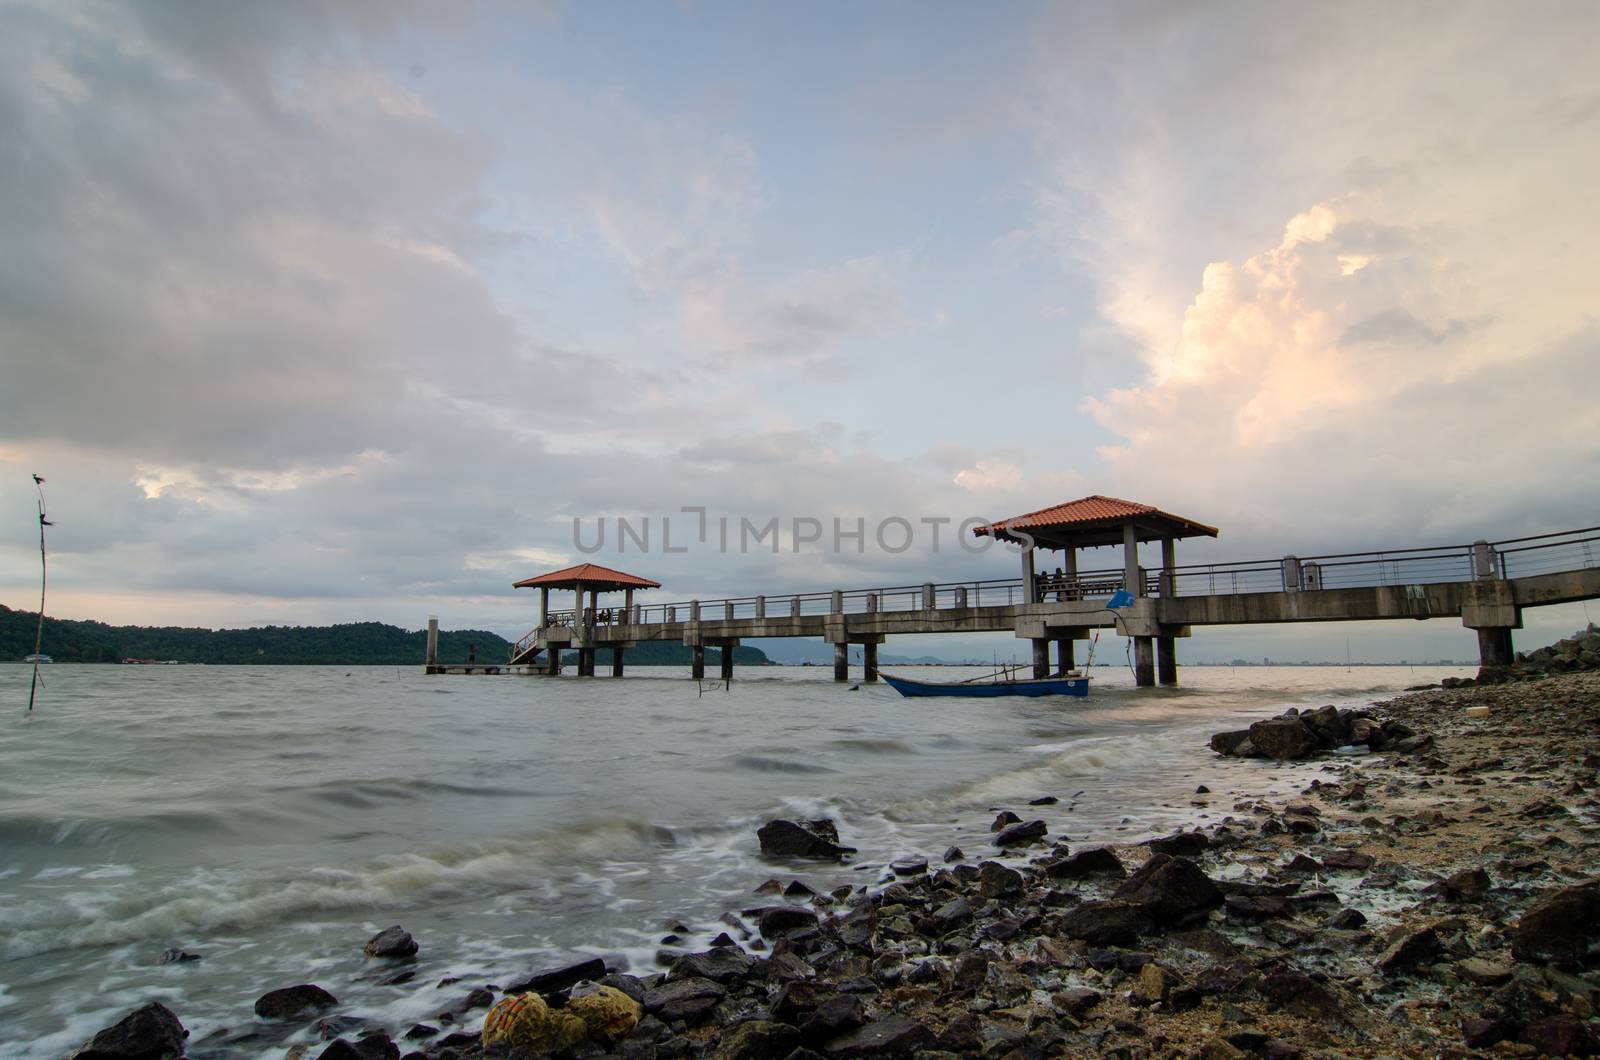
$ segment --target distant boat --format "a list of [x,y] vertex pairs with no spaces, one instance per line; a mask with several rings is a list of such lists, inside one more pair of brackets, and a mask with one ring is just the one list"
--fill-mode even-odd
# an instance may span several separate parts
[[47,664],[53,662],[52,658],[45,654],[40,653],[38,654],[30,654],[23,659],[24,663],[34,663]]
[[926,682],[881,674],[885,682],[905,697],[960,697],[983,698],[1010,696],[1038,697],[1059,695],[1082,698],[1087,696],[1090,677],[1071,674],[1040,679],[1012,679],[1009,671],[1002,671],[986,680],[959,682]]

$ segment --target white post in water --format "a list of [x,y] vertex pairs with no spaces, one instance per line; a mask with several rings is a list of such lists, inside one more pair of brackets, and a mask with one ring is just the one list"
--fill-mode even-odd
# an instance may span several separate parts
[[426,643],[425,666],[430,669],[436,667],[438,662],[438,625],[439,621],[437,615],[429,615]]

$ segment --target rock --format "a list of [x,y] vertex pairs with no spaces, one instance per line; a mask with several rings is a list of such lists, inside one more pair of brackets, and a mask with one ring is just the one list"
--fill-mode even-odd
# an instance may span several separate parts
[[756,959],[737,947],[717,947],[704,952],[685,955],[672,964],[667,974],[668,980],[700,977],[723,983],[747,976],[756,964]]
[[1493,882],[1482,867],[1472,867],[1459,871],[1434,884],[1438,892],[1455,899],[1474,900],[1480,898],[1490,890]]
[[365,945],[363,951],[366,956],[378,958],[411,958],[417,954],[419,947],[412,935],[397,925],[385,929],[372,937]]
[[758,930],[763,938],[772,939],[791,932],[817,926],[818,914],[813,910],[805,907],[793,905],[779,905],[762,908],[757,915]]
[[200,961],[203,956],[178,948],[168,948],[159,955],[154,963],[158,966],[173,964],[190,963]]
[[1021,822],[1021,818],[1012,811],[1006,810],[999,813],[991,824],[989,829],[990,833],[1000,832],[1010,825]]
[[1082,939],[1094,945],[1121,945],[1134,942],[1139,936],[1154,930],[1155,922],[1143,904],[1134,901],[1113,899],[1109,901],[1087,902],[1062,914],[1057,925],[1057,932],[1064,937]]
[[728,994],[725,988],[709,979],[693,978],[672,981],[647,991],[642,1008],[667,1022],[682,1019],[693,1022],[706,1014]]
[[745,1057],[754,1060],[781,1060],[793,1052],[800,1041],[799,1031],[792,1025],[756,1019],[746,1021],[724,1031],[719,1044],[711,1055],[719,1060],[740,1060]]
[[898,877],[910,877],[925,874],[928,869],[928,862],[926,858],[911,858],[892,862],[889,869]]
[[1059,804],[1059,798],[1055,796],[1047,795],[1030,800],[1028,805],[1038,806]]
[[1237,921],[1252,922],[1264,919],[1289,916],[1293,910],[1287,897],[1264,895],[1261,896],[1227,896],[1224,901],[1224,909],[1229,921]]
[[1023,885],[1023,878],[1020,872],[997,862],[985,861],[979,865],[978,890],[983,897],[992,898],[1021,893]]
[[327,991],[313,984],[302,984],[268,992],[256,1000],[254,1007],[255,1014],[262,1019],[287,1019],[332,1007],[338,1004],[337,998]]
[[1430,925],[1403,935],[1388,947],[1375,963],[1378,969],[1386,975],[1402,974],[1419,964],[1433,961],[1441,955],[1441,947],[1436,929]]
[[1464,1021],[1461,1025],[1461,1031],[1464,1043],[1471,1048],[1484,1048],[1495,1044],[1505,1039],[1508,1034],[1508,1029],[1502,1020],[1492,1018],[1475,1018]]
[[1263,978],[1257,987],[1259,993],[1273,1003],[1301,1015],[1334,1018],[1338,1017],[1341,1007],[1336,997],[1324,986],[1296,968],[1279,968]]
[[1299,718],[1289,717],[1258,721],[1248,728],[1249,741],[1265,756],[1279,761],[1300,759],[1308,756],[1320,747],[1316,734]]
[[1098,847],[1080,851],[1064,858],[1050,862],[1044,866],[1045,874],[1053,878],[1079,878],[1094,875],[1126,876],[1126,870],[1120,860],[1110,848]]
[[769,983],[810,980],[816,977],[816,969],[794,952],[777,952],[766,961],[765,968],[766,977]]
[[1517,1039],[1521,1043],[1531,1045],[1544,1055],[1557,1057],[1576,1056],[1593,1056],[1600,1052],[1600,1041],[1584,1020],[1571,1013],[1563,1012],[1544,1017],[1530,1023],[1523,1028]]
[[794,857],[822,860],[840,860],[846,855],[855,852],[855,848],[844,846],[839,843],[837,830],[830,820],[808,821],[804,826],[788,820],[775,819],[762,826],[757,832],[763,856]]
[[913,1053],[933,1038],[932,1032],[920,1022],[903,1016],[888,1016],[828,1040],[823,1048],[827,1055],[841,1057],[868,1057],[905,1055]]
[[962,861],[964,858],[964,854],[960,848],[956,846],[952,846],[947,848],[943,855],[944,862],[951,863]]
[[1204,852],[1209,845],[1209,839],[1205,834],[1196,830],[1189,832],[1178,832],[1171,835],[1149,840],[1142,844],[1152,851],[1175,856],[1194,857]]
[[559,992],[585,980],[597,981],[606,975],[606,966],[601,958],[584,958],[569,963],[550,967],[534,973],[527,979],[507,987],[504,993],[508,995],[532,992],[543,994]]
[[1342,849],[1337,849],[1328,852],[1322,856],[1321,861],[1323,867],[1329,869],[1359,871],[1364,871],[1372,866],[1375,859],[1370,855],[1354,851]]
[[1298,717],[1314,733],[1323,748],[1334,748],[1346,743],[1350,733],[1350,722],[1348,713],[1341,713],[1334,705],[1326,705],[1315,710],[1304,712]]
[[174,1013],[163,1004],[152,1002],[138,1008],[113,1025],[98,1032],[72,1055],[72,1060],[164,1060],[183,1056],[188,1032]]
[[960,924],[969,919],[972,914],[972,905],[964,898],[956,898],[936,909],[931,915],[933,920],[942,928],[947,929]]
[[343,1038],[336,1038],[318,1054],[317,1060],[399,1060],[400,1052],[398,1045],[391,1040],[388,1035],[380,1031],[351,1042]]
[[1259,755],[1259,750],[1250,742],[1251,732],[1247,729],[1214,733],[1209,740],[1210,749],[1219,754],[1226,756],[1242,756]]
[[1056,992],[1052,999],[1056,1007],[1070,1015],[1079,1015],[1099,1004],[1103,999],[1103,995],[1098,991],[1086,988],[1068,988]]
[[1296,853],[1290,860],[1282,866],[1283,871],[1298,874],[1312,874],[1322,870],[1323,865],[1317,861],[1301,853]]
[[1335,913],[1328,921],[1328,926],[1342,930],[1355,930],[1364,926],[1367,921],[1366,916],[1358,910],[1353,908],[1344,908]]
[[1043,838],[1048,832],[1044,820],[1034,820],[1026,822],[1009,825],[996,834],[993,842],[995,846],[1004,847]]
[[1212,880],[1193,862],[1188,859],[1155,853],[1135,873],[1116,888],[1115,897],[1127,899],[1143,907],[1156,922],[1169,925],[1176,924],[1196,913],[1219,906],[1223,903],[1223,895]]
[[1509,981],[1513,973],[1512,967],[1481,958],[1471,957],[1461,960],[1455,967],[1468,980],[1483,986],[1496,986]]
[[867,1021],[865,1004],[858,996],[847,994],[840,994],[824,1000],[801,1025],[801,1035],[808,1041],[822,1041],[864,1025]]
[[1136,1004],[1153,1004],[1166,1001],[1173,991],[1186,985],[1178,974],[1154,962],[1148,962],[1141,968],[1132,999]]
[[1567,966],[1578,964],[1600,937],[1600,879],[1591,879],[1543,896],[1530,907],[1512,931],[1511,948],[1513,959]]

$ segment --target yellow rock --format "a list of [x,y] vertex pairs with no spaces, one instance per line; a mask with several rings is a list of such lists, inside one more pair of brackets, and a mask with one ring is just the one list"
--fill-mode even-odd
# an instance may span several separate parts
[[594,991],[573,996],[564,1010],[581,1019],[591,1035],[603,1032],[615,1040],[624,1037],[638,1024],[642,1014],[640,1005],[620,990],[609,986],[599,986]]
[[1490,716],[1490,708],[1487,706],[1472,706],[1465,709],[1465,716],[1472,718],[1482,718]]
[[485,1046],[500,1043],[515,1046],[523,1046],[542,1051],[551,1051],[571,1046],[586,1037],[588,1029],[584,1021],[568,1009],[552,1010],[536,992],[505,996],[491,1008],[485,1019],[482,1032],[482,1041]]

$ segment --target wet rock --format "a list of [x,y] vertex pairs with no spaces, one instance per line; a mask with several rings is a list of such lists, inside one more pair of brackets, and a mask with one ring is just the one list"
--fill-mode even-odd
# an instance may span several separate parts
[[756,964],[756,958],[735,947],[717,947],[704,952],[685,955],[672,964],[667,974],[668,980],[700,977],[721,983],[747,976]]
[[1030,800],[1028,805],[1038,806],[1059,804],[1059,798],[1055,796],[1047,795]]
[[783,895],[790,897],[815,897],[816,891],[802,881],[798,880],[794,880],[783,889]]
[[391,1040],[387,1034],[377,1032],[352,1042],[342,1038],[336,1038],[318,1054],[317,1060],[399,1060],[400,1052],[398,1045]]
[[1262,896],[1227,896],[1224,901],[1224,910],[1229,921],[1242,921],[1246,923],[1291,915],[1292,908],[1287,897],[1264,895]]
[[154,963],[158,966],[196,962],[202,960],[202,955],[193,953],[179,948],[168,948],[159,955]]
[[368,940],[363,949],[365,956],[376,958],[394,958],[401,959],[412,958],[417,954],[419,947],[414,938],[398,924],[385,929]]
[[1007,810],[999,813],[990,825],[989,832],[994,833],[1002,831],[1008,826],[1021,822],[1021,818],[1014,812]]
[[719,1060],[740,1060],[745,1057],[754,1060],[780,1060],[794,1051],[800,1040],[799,1029],[787,1024],[756,1019],[741,1023],[723,1032],[721,1041],[712,1055]]
[[1043,838],[1048,833],[1044,820],[1034,820],[1010,825],[1000,831],[993,840],[994,846],[1005,847]]
[[1045,874],[1053,878],[1081,878],[1094,875],[1104,875],[1122,877],[1126,875],[1126,870],[1119,858],[1110,848],[1097,847],[1079,851],[1069,856],[1050,862],[1044,866]]
[[302,984],[268,992],[257,999],[254,1005],[255,1014],[262,1019],[286,1019],[329,1008],[338,1004],[337,998],[327,991],[313,984]]
[[1470,957],[1459,961],[1455,968],[1467,979],[1482,986],[1497,986],[1512,979],[1513,970],[1510,966],[1480,958]]
[[1081,939],[1095,945],[1120,945],[1133,942],[1141,935],[1154,931],[1155,922],[1150,913],[1142,903],[1126,900],[1087,902],[1062,914],[1056,926],[1058,933],[1069,938]]
[[1322,867],[1330,869],[1356,871],[1364,871],[1372,866],[1375,860],[1371,855],[1349,850],[1340,849],[1327,852],[1321,857]]
[[1460,870],[1435,883],[1428,889],[1453,899],[1464,900],[1476,900],[1486,894],[1492,886],[1492,882],[1486,871],[1480,867],[1472,867]]
[[772,983],[781,983],[791,981],[810,980],[816,978],[816,971],[814,967],[795,953],[789,952],[776,953],[767,960],[765,969],[767,980]]
[[1323,865],[1314,859],[1297,852],[1283,867],[1283,871],[1300,874],[1311,874],[1321,871]]
[[728,993],[724,987],[708,979],[690,978],[670,982],[646,991],[643,1006],[645,1011],[655,1015],[665,1022],[682,1019],[694,1023],[712,1010]]
[[801,1035],[806,1041],[817,1042],[832,1038],[862,1026],[867,1022],[865,1005],[859,996],[848,994],[839,994],[824,1000],[801,1024]]
[[959,847],[955,846],[951,846],[945,850],[943,857],[944,863],[952,863],[962,861],[965,855]]
[[1303,972],[1293,968],[1280,968],[1270,973],[1261,980],[1257,987],[1259,993],[1273,1003],[1298,1014],[1328,1018],[1337,1018],[1341,1011],[1340,1003],[1332,992]]
[[1249,740],[1264,756],[1280,761],[1300,759],[1309,756],[1321,746],[1315,734],[1300,718],[1286,717],[1255,722],[1248,728]]
[[1591,879],[1546,895],[1531,906],[1513,929],[1511,943],[1512,956],[1519,961],[1547,962],[1561,966],[1578,964],[1600,938],[1600,879]]
[[978,890],[983,897],[993,898],[1021,893],[1024,878],[1020,872],[997,862],[985,861],[979,865]]
[[98,1032],[72,1055],[72,1060],[165,1060],[182,1056],[188,1032],[174,1013],[164,1005],[153,1002],[136,1009],[113,1025]]
[[1509,1029],[1502,1020],[1490,1017],[1481,1017],[1465,1020],[1460,1027],[1464,1043],[1471,1048],[1484,1048],[1495,1044],[1508,1037]]
[[1600,1041],[1584,1020],[1571,1013],[1558,1013],[1534,1021],[1525,1026],[1516,1041],[1532,1046],[1544,1055],[1557,1057],[1576,1056],[1593,1056],[1600,1052]]
[[910,877],[925,874],[928,870],[928,862],[926,858],[911,858],[896,861],[890,864],[890,870],[898,877]]
[[933,1034],[924,1024],[904,1016],[889,1016],[828,1040],[823,1049],[828,1056],[845,1057],[865,1057],[909,1055],[933,1039]]
[[757,915],[758,930],[762,937],[769,939],[776,938],[788,933],[815,927],[818,921],[817,913],[813,910],[805,907],[792,905],[779,905],[761,909]]
[[1210,737],[1209,746],[1215,752],[1224,756],[1247,757],[1259,756],[1260,751],[1251,741],[1251,732],[1247,729],[1215,733]]
[[1334,706],[1328,705],[1301,714],[1300,719],[1314,734],[1323,748],[1333,748],[1347,743],[1350,733],[1350,717],[1348,712],[1341,712]]
[[1437,930],[1431,925],[1404,934],[1390,945],[1379,957],[1375,963],[1378,969],[1386,975],[1403,974],[1419,964],[1436,960],[1442,953]]
[[1115,896],[1137,903],[1157,922],[1170,925],[1178,923],[1192,915],[1221,905],[1224,897],[1213,881],[1193,862],[1187,859],[1156,853],[1130,877],[1116,888]]
[[854,848],[841,845],[836,828],[830,820],[807,821],[804,825],[781,819],[775,819],[762,826],[757,832],[762,854],[766,856],[795,857],[822,860],[841,860],[845,855],[856,852]]
[[1353,908],[1343,908],[1328,919],[1328,926],[1342,930],[1355,930],[1364,926],[1367,922],[1366,916],[1358,910]]
[[1102,1002],[1104,996],[1098,991],[1087,988],[1068,988],[1056,992],[1052,997],[1052,1001],[1058,1009],[1070,1015],[1081,1015]]
[[1178,832],[1171,835],[1149,840],[1142,844],[1152,851],[1174,856],[1195,857],[1204,852],[1211,843],[1204,833],[1197,831],[1189,832]]
[[585,958],[544,969],[534,973],[527,979],[509,986],[504,991],[506,995],[533,992],[544,994],[562,991],[584,980],[596,981],[606,975],[606,966],[601,958]]

